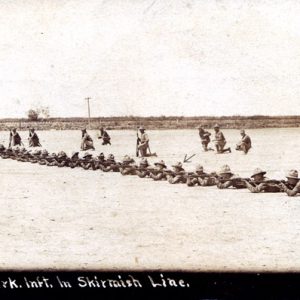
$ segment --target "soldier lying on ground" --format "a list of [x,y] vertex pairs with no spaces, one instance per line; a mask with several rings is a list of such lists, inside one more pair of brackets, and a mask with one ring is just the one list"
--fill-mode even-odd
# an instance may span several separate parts
[[208,174],[204,172],[204,170],[203,166],[199,165],[197,165],[195,171],[196,172],[188,173],[187,176],[187,185],[189,186],[193,186],[197,185],[202,186],[211,186],[216,185],[216,180],[214,174]]
[[154,163],[155,167],[156,168],[148,168],[149,172],[150,172],[149,176],[154,180],[156,181],[163,180],[167,180],[167,174],[164,172],[167,167],[164,161],[162,159],[161,161]]
[[141,178],[145,178],[145,177],[150,175],[150,171],[147,169],[149,166],[149,164],[146,158],[142,158],[142,160],[140,162],[139,166],[136,170],[136,174]]
[[106,160],[105,159],[105,155],[101,152],[96,158],[94,161],[95,170],[96,169],[98,170],[99,169],[103,170],[103,168],[105,164]]
[[125,155],[119,168],[122,175],[136,175],[136,168],[135,161],[127,155]]
[[233,174],[231,171],[229,166],[228,165],[224,165],[216,178],[216,184],[219,189],[226,189],[232,187],[237,189],[246,188],[246,186],[243,179],[237,175]]
[[95,162],[93,158],[92,154],[91,154],[87,152],[86,152],[80,162],[80,165],[83,169],[88,170],[96,170]]
[[39,162],[37,162],[41,165],[45,165],[47,164],[47,160],[46,160],[49,155],[48,151],[44,149],[43,151],[42,149],[42,152],[40,156]]
[[245,181],[245,183],[248,189],[253,193],[258,193],[262,192],[271,193],[280,192],[282,191],[281,182],[277,180],[271,180],[265,177],[266,172],[258,168],[256,169],[255,169],[251,177],[251,181]]
[[113,171],[114,172],[119,172],[120,163],[116,162],[113,154],[109,154],[107,160],[105,162],[103,168],[102,166],[102,171],[105,172]]
[[167,175],[168,182],[171,184],[184,183],[186,183],[187,179],[185,175],[186,173],[183,167],[181,162],[178,162],[174,165],[172,165],[173,169],[173,171],[165,170],[165,172]]
[[288,196],[296,196],[299,192],[300,194],[300,182],[298,176],[298,171],[296,170],[290,170],[287,176],[287,180],[286,182],[282,182],[280,185],[284,192],[286,192]]
[[242,151],[246,154],[247,154],[251,147],[251,140],[249,136],[247,134],[246,136],[245,130],[241,130],[240,133],[242,137],[242,138],[238,145],[237,143],[236,150],[238,151]]

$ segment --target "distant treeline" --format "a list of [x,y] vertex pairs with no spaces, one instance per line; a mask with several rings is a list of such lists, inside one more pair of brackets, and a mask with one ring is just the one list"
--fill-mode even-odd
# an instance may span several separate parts
[[38,130],[78,130],[83,128],[98,129],[103,126],[108,129],[135,129],[139,126],[143,125],[147,129],[194,129],[201,125],[205,128],[211,128],[217,123],[223,128],[238,129],[243,128],[247,129],[254,128],[271,128],[294,127],[299,127],[300,121],[300,116],[268,116],[257,115],[253,116],[233,116],[211,117],[207,116],[191,117],[175,116],[169,117],[165,116],[155,117],[139,117],[135,116],[117,117],[105,117],[91,118],[90,121],[86,118],[55,118],[41,119],[37,121],[30,121],[27,119],[0,119],[0,130],[7,130],[15,127],[22,131],[32,127]]

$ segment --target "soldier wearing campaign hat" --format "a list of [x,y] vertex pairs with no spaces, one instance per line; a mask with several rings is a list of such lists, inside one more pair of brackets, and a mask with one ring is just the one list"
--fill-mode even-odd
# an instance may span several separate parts
[[227,143],[223,133],[220,131],[220,127],[217,123],[214,127],[215,133],[215,141],[214,139],[216,149],[219,154],[228,152],[231,153],[231,148],[229,147],[225,149],[224,146],[225,148],[226,143]]
[[242,129],[240,132],[241,137],[242,137],[240,142],[237,144],[236,149],[238,151],[243,151],[246,155],[252,146],[251,142],[251,138],[244,132],[246,131]]
[[289,196],[296,196],[299,192],[300,194],[300,179],[298,176],[298,171],[296,170],[290,170],[287,175],[287,180],[285,183],[281,183],[281,186],[284,192]]

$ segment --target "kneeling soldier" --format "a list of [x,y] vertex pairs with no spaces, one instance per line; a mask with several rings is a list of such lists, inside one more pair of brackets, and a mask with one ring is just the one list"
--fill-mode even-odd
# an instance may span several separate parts
[[182,183],[186,183],[187,179],[185,176],[186,173],[183,167],[181,162],[177,162],[176,164],[171,167],[173,167],[173,171],[165,171],[167,174],[167,178],[169,183],[171,184]]
[[285,177],[287,177],[287,181],[283,183],[281,183],[281,186],[284,192],[286,192],[288,196],[296,196],[299,192],[300,194],[300,183],[298,175],[298,171],[294,170],[290,170],[288,175]]
[[281,182],[277,180],[271,180],[265,177],[266,172],[258,168],[256,169],[255,169],[251,177],[253,179],[249,181],[245,181],[245,183],[248,189],[253,193],[258,193],[262,192],[271,193],[281,192],[282,191]]

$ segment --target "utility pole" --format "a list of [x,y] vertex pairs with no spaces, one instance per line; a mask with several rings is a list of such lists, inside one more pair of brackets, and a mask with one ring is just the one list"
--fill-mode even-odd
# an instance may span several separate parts
[[91,97],[88,97],[84,99],[87,100],[88,106],[88,116],[89,130],[91,128],[90,123],[90,116],[91,118],[90,113],[90,101]]

